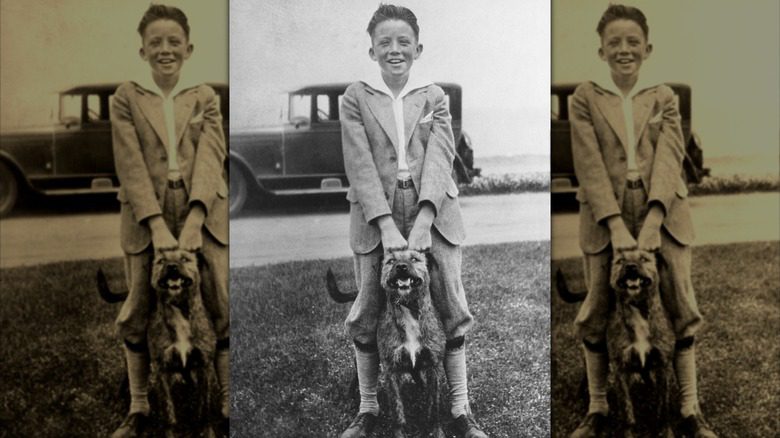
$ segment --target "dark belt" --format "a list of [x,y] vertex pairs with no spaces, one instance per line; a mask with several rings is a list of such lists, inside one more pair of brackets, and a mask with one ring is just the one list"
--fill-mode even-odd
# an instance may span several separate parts
[[642,181],[641,179],[631,180],[630,179],[626,181],[626,188],[631,189],[639,189],[643,187]]
[[407,189],[413,187],[413,182],[411,178],[410,179],[402,180],[397,180],[397,188],[403,189]]
[[176,180],[169,180],[167,181],[167,185],[169,189],[180,189],[185,187],[183,180],[184,179],[178,179]]

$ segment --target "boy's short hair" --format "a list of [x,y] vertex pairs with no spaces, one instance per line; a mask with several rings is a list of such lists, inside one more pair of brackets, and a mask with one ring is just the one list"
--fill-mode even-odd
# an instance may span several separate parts
[[406,22],[411,27],[415,34],[415,38],[419,39],[419,26],[417,23],[417,18],[411,10],[405,7],[388,4],[380,4],[378,8],[374,13],[367,27],[367,31],[371,37],[373,37],[373,33],[377,25],[383,21],[392,20],[400,20]]
[[616,4],[610,4],[606,11],[602,15],[596,29],[600,37],[603,37],[603,33],[607,25],[611,22],[620,19],[624,19],[633,21],[637,23],[643,31],[646,40],[649,36],[649,28],[647,24],[647,19],[641,10],[635,7]]
[[190,33],[190,29],[187,17],[180,9],[176,7],[158,4],[151,4],[142,17],[137,29],[141,37],[144,38],[144,33],[148,25],[154,21],[162,19],[172,20],[181,26],[187,38],[189,39]]

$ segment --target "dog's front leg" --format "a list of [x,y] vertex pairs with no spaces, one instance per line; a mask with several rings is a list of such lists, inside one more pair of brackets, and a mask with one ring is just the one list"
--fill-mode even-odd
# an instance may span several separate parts
[[634,436],[634,432],[636,421],[634,411],[634,406],[629,387],[630,371],[622,367],[619,371],[618,379],[620,384],[621,396],[623,400],[625,424],[624,438],[631,438]]
[[427,370],[427,379],[428,383],[427,392],[429,397],[428,402],[429,409],[428,416],[431,422],[431,436],[434,438],[446,438],[441,426],[442,423],[440,413],[441,408],[440,404],[441,398],[441,380],[438,371],[432,367]]
[[405,438],[404,428],[406,424],[401,389],[401,381],[400,383],[401,376],[399,373],[391,372],[388,377],[390,388],[390,393],[393,405],[393,418],[394,422],[393,429],[393,438]]
[[162,388],[163,396],[163,409],[165,417],[166,429],[166,435],[173,431],[173,427],[177,424],[176,412],[173,403],[173,399],[171,389],[170,375],[166,374],[158,376]]

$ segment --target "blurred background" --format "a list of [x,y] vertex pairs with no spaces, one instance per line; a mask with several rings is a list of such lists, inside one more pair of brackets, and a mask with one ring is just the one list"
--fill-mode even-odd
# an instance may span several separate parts
[[[649,59],[642,65],[641,76],[663,82],[683,82],[692,87],[692,128],[701,138],[704,151],[705,166],[711,168],[713,175],[743,174],[756,176],[777,175],[780,171],[780,130],[777,125],[780,118],[780,25],[780,2],[773,0],[753,0],[749,2],[715,2],[703,0],[637,0],[626,3],[640,8],[646,15],[649,27],[649,40],[653,45],[653,51]],[[577,0],[552,0],[552,82],[578,82],[603,75],[608,67],[597,55],[600,41],[595,29],[601,15],[611,1],[601,0],[584,3]]]
[[[149,66],[138,56],[141,40],[136,30],[141,17],[149,5],[149,1],[95,0],[65,0],[54,2],[43,0],[1,0],[0,5],[0,103],[0,129],[11,129],[24,126],[47,125],[56,114],[57,91],[77,85],[110,82],[121,82],[150,74]],[[228,82],[228,29],[226,25],[228,18],[227,2],[209,2],[194,8],[183,0],[167,0],[163,3],[180,7],[187,14],[191,30],[190,40],[194,45],[193,55],[185,64],[183,71],[197,81],[208,82]]]
[[[549,3],[545,1],[519,2],[508,0],[492,1],[488,4],[465,1],[432,1],[412,0],[401,3],[416,14],[420,28],[420,41],[424,47],[421,57],[414,63],[413,74],[424,76],[435,82],[455,82],[463,87],[463,127],[474,141],[475,167],[483,167],[483,174],[548,170],[549,140],[549,104],[547,94],[549,83]],[[366,31],[368,22],[379,3],[356,0],[314,0],[305,2],[263,1],[236,0],[231,2],[231,126],[238,130],[279,123],[284,93],[305,85],[333,82],[353,82],[376,72],[377,66],[369,57],[370,39]]]

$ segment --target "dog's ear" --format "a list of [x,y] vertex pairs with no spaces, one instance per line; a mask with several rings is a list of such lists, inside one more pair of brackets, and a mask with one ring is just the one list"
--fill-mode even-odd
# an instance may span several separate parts
[[426,263],[428,271],[430,272],[435,269],[438,269],[438,264],[435,258],[430,250],[427,250],[422,253],[425,255],[426,259]]
[[196,257],[198,270],[208,269],[208,263],[202,251],[199,251],[195,253]]

